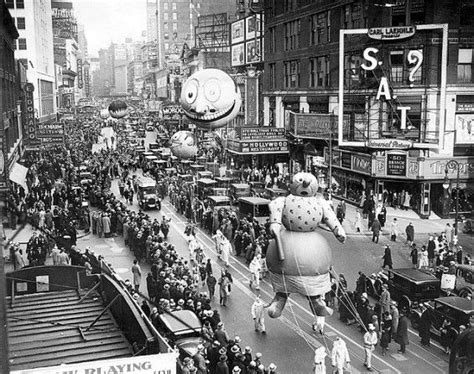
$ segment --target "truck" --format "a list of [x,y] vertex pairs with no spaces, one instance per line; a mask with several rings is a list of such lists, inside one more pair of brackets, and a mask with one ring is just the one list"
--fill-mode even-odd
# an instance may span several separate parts
[[138,191],[138,196],[137,196],[139,207],[145,210],[150,209],[156,208],[161,210],[161,204],[156,193],[157,185],[155,180],[151,178],[147,177],[143,177],[138,179],[137,183]]

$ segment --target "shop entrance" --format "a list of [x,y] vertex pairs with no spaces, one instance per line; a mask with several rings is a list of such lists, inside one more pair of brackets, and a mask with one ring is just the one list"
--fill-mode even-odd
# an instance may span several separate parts
[[[407,183],[407,181],[399,181],[377,180],[376,183],[376,198],[378,203],[382,203],[386,206],[396,208],[394,209],[409,210],[413,210],[421,214],[422,208],[422,196],[420,183]],[[428,191],[428,203],[429,201],[429,184],[427,184]],[[424,196],[426,191],[423,191]],[[423,210],[427,210],[424,207]]]

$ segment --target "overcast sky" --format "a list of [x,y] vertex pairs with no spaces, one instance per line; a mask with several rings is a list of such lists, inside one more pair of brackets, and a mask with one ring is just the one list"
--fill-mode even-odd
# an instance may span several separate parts
[[111,42],[123,42],[126,37],[131,37],[135,40],[139,40],[142,31],[146,30],[146,0],[74,0],[74,11],[79,23],[83,24],[88,44],[89,56],[97,56],[99,48],[105,48],[109,46]]

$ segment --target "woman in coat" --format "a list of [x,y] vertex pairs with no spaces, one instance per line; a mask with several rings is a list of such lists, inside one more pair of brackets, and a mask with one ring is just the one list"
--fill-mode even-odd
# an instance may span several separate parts
[[396,341],[400,346],[400,348],[397,352],[404,354],[406,349],[406,345],[410,344],[409,343],[408,332],[408,327],[409,321],[407,317],[404,312],[400,313],[400,317],[397,330]]

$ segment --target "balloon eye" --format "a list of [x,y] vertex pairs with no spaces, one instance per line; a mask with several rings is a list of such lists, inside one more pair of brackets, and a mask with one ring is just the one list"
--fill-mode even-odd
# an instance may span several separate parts
[[210,101],[210,102],[214,102],[220,98],[221,94],[220,86],[219,82],[215,80],[210,80],[212,81],[209,81],[205,84],[204,91],[206,99]]
[[191,81],[185,88],[185,92],[186,102],[189,104],[191,104],[196,100],[198,92],[198,87],[196,82],[195,81]]

